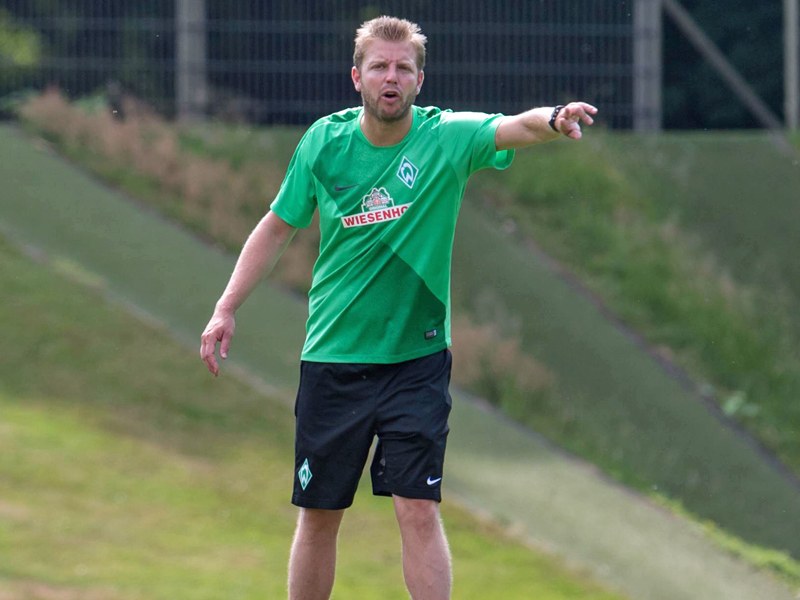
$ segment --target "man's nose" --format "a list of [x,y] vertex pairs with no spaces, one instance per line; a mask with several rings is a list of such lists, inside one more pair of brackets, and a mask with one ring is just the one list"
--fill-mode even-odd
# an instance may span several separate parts
[[389,66],[386,71],[386,80],[391,82],[395,82],[397,79],[397,68],[393,65],[389,65]]

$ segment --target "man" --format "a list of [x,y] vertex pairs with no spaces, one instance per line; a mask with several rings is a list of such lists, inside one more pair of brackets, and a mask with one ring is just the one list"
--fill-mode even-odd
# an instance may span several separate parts
[[468,176],[481,168],[507,168],[515,149],[563,137],[581,138],[581,122],[592,125],[597,109],[585,103],[535,109],[513,116],[450,112],[413,105],[424,81],[425,38],[415,24],[389,16],[366,21],[357,32],[351,78],[364,106],[335,113],[312,124],[299,143],[281,187],[268,212],[250,235],[202,338],[201,357],[214,376],[220,372],[215,353],[219,342],[221,358],[226,358],[234,330],[234,313],[264,274],[270,272],[298,227],[307,227],[318,209],[322,241],[309,296],[309,313],[296,406],[296,465],[293,503],[301,508],[289,563],[289,599],[329,599],[334,581],[337,536],[344,509],[350,506],[375,435],[379,438],[371,468],[373,493],[392,497],[401,534],[403,570],[407,587],[414,600],[436,600],[450,598],[451,579],[450,554],[439,516],[445,445],[448,432],[450,359],[450,266],[455,223]]

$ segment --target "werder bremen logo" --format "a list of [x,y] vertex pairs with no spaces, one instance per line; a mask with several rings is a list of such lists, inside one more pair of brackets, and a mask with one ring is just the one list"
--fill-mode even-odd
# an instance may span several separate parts
[[298,472],[298,478],[301,486],[303,490],[305,490],[313,476],[309,464],[307,457]]
[[419,171],[419,170],[407,157],[403,156],[400,165],[396,174],[399,179],[409,188],[412,189]]

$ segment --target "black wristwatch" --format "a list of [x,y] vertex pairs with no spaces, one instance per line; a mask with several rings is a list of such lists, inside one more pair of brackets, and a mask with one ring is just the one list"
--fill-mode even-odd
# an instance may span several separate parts
[[558,116],[560,112],[564,107],[564,105],[556,105],[553,110],[548,123],[551,129],[559,134],[558,128],[557,130],[555,123]]

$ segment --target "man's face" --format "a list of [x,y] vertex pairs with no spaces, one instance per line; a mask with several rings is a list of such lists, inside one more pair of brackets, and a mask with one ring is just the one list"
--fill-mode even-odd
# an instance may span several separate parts
[[414,46],[406,42],[391,42],[380,40],[373,40],[367,47],[360,70],[353,66],[351,74],[356,91],[360,91],[365,109],[369,116],[386,123],[400,121],[407,115],[422,85],[424,73],[417,68]]

